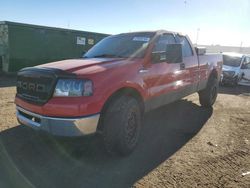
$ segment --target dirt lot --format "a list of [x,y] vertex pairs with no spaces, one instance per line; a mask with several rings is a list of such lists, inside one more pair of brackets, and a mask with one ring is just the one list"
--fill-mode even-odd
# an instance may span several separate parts
[[227,87],[222,87],[214,108],[208,109],[200,107],[196,94],[179,101],[146,114],[141,139],[137,149],[131,156],[124,158],[107,156],[101,146],[100,139],[95,137],[90,137],[71,139],[54,138],[48,135],[39,133],[18,124],[15,118],[15,107],[13,101],[15,90],[13,86],[15,82],[13,78],[0,77],[0,187],[109,187],[210,187],[250,187],[250,87],[239,87],[235,88]]

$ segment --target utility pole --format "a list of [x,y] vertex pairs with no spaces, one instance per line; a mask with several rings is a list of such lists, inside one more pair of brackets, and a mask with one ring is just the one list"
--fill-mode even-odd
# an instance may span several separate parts
[[198,42],[199,36],[200,28],[197,28],[196,43],[197,47],[198,46]]
[[241,41],[240,46],[239,52],[242,52],[243,41]]
[[68,29],[70,29],[70,21],[68,21],[67,26]]

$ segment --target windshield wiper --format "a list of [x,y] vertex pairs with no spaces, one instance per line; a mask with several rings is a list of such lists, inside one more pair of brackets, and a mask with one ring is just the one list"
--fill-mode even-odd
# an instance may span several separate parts
[[102,54],[94,56],[93,55],[94,58],[105,57],[113,58],[114,57],[120,57],[120,58],[123,56],[112,54]]

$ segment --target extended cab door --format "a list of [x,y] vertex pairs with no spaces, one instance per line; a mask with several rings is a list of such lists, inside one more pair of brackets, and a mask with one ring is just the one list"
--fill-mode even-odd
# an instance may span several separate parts
[[177,43],[173,34],[167,33],[161,35],[156,42],[152,51],[152,53],[162,52],[162,57],[161,55],[160,61],[154,61],[152,58],[149,67],[146,68],[147,72],[143,72],[143,77],[148,93],[148,99],[146,103],[146,110],[156,108],[160,106],[174,101],[178,98],[178,94],[180,94],[179,90],[183,89],[183,81],[185,70],[181,67],[184,62],[176,63],[168,63],[166,60],[166,56],[164,57],[166,49],[167,44],[175,44]]
[[197,91],[197,87],[199,82],[199,71],[198,58],[195,52],[194,48],[192,48],[190,40],[185,36],[180,35],[176,35],[176,39],[178,43],[182,44],[182,48],[183,62],[181,66],[181,68],[184,72],[183,73],[184,78],[183,79],[183,87],[185,87],[185,95],[188,95]]
[[242,78],[239,83],[239,84],[244,85],[249,85],[250,87],[250,57],[245,57],[245,58],[242,64],[241,69]]

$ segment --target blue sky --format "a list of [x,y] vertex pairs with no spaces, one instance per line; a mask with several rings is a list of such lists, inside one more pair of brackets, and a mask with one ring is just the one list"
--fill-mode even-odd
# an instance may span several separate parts
[[242,41],[243,46],[250,46],[250,0],[166,0],[90,0],[67,0],[45,0],[41,1],[29,0],[0,0],[0,20],[11,21],[66,28],[114,34],[123,32],[164,29],[168,30],[181,32],[189,35],[194,43],[197,39],[197,30],[199,30],[198,35],[198,44],[211,44],[232,45],[239,46]]

